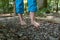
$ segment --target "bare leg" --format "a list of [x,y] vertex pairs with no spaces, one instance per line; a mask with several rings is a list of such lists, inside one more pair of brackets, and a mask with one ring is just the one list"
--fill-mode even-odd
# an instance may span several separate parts
[[40,26],[39,23],[38,24],[35,20],[35,13],[34,12],[30,12],[30,14],[31,24],[35,26],[36,27]]
[[26,23],[25,22],[22,14],[18,14],[20,21],[21,26],[22,25],[26,25]]

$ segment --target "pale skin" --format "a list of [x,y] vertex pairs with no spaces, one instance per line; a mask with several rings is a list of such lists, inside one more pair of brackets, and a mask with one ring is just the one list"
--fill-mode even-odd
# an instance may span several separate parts
[[[30,16],[29,14],[31,20],[31,24],[35,26],[35,27],[39,27],[40,26],[38,22],[35,21],[35,12],[30,12]],[[20,20],[20,24],[23,25],[27,25],[25,21],[24,22],[23,14],[18,14]]]

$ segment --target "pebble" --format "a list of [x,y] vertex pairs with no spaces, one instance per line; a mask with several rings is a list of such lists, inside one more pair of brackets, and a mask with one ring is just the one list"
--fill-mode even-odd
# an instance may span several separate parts
[[[4,27],[0,28],[0,40],[59,40],[60,36],[59,37],[60,33],[60,24],[56,24],[47,22],[45,21],[41,23],[41,25],[37,31],[36,29],[35,31],[34,26],[30,26],[30,25],[26,28],[25,29],[23,25],[23,27],[20,25],[19,27],[18,24],[16,23],[19,23],[15,21],[17,21],[17,18],[14,22],[14,20],[11,20],[8,22],[9,21],[5,22],[6,21],[2,22],[2,25],[0,22],[1,26],[4,25]],[[16,26],[15,27],[15,25],[16,25]]]

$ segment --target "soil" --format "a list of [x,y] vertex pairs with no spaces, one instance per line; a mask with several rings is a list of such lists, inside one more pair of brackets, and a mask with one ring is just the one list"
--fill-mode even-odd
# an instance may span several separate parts
[[40,24],[39,28],[37,30],[34,26],[30,25],[30,19],[25,19],[25,20],[27,24],[27,26],[21,26],[19,23],[19,19],[17,18],[12,19],[14,18],[10,19],[6,20],[7,19],[3,20],[0,20],[0,40],[60,40],[60,24],[58,23],[49,22],[47,21],[37,20]]

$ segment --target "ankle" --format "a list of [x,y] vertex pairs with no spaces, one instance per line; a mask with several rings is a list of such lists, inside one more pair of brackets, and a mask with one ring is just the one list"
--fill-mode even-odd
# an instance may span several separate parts
[[34,20],[32,21],[30,22],[33,23],[36,21]]
[[20,22],[24,22],[24,20],[20,20]]

